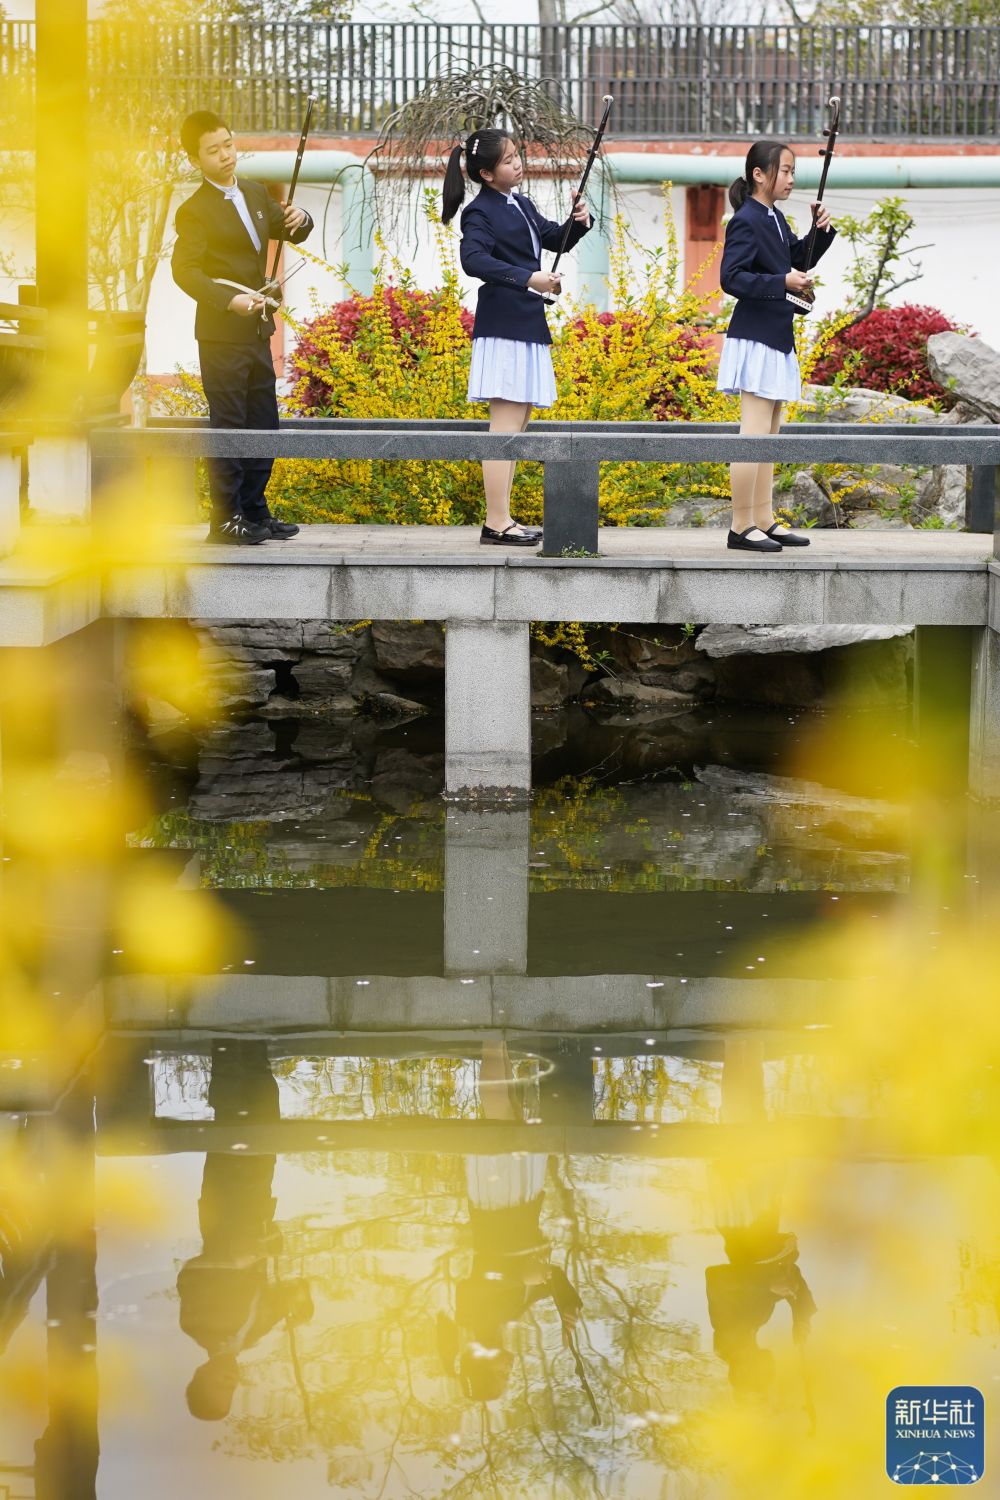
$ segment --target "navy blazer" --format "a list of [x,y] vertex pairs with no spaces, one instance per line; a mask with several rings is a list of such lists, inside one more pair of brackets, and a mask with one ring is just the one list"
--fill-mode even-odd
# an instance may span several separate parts
[[[175,218],[177,237],[172,257],[172,278],[196,302],[195,339],[229,343],[252,343],[273,333],[275,324],[270,309],[266,318],[242,316],[228,311],[228,304],[237,293],[232,288],[218,285],[214,278],[222,277],[254,289],[262,286],[267,276],[268,241],[281,236],[285,213],[262,184],[241,177],[237,179],[262,246],[257,252],[236,207],[216,186],[206,181],[178,208]],[[314,226],[307,213],[304,224],[283,238],[296,245],[306,238]]]
[[[525,215],[530,218],[543,249],[558,251],[566,227],[544,218],[529,198],[515,192],[520,209],[509,203],[504,194],[483,183],[478,195],[466,206],[461,215],[461,263],[465,273],[484,282],[479,291],[472,337],[495,337],[521,342],[551,344],[542,297],[526,287],[531,275],[541,269],[540,258],[536,256]],[[566,249],[572,248],[588,231],[588,227],[572,220]]]
[[779,208],[775,207],[774,212],[781,229],[780,236],[764,202],[749,196],[727,224],[720,274],[722,290],[738,299],[726,336],[759,342],[787,354],[794,349],[794,306],[786,300],[786,275],[793,268],[806,271],[820,259],[834,239],[836,230],[818,230],[810,266],[805,265],[806,239],[794,236]]

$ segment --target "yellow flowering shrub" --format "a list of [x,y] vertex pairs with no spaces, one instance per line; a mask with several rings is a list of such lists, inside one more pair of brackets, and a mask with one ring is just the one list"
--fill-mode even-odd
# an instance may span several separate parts
[[[432,295],[415,288],[411,272],[381,250],[372,296],[352,299],[297,326],[299,339],[293,363],[297,383],[286,405],[289,414],[424,419],[488,417],[487,407],[466,402],[472,318],[462,305],[456,259],[457,235],[442,226],[430,201],[426,212],[434,231],[442,270],[441,285]],[[725,421],[735,414],[735,402],[715,391],[715,352],[696,323],[712,325],[705,297],[696,297],[679,284],[676,230],[668,210],[664,220],[665,249],[645,253],[643,275],[628,272],[625,223],[615,220],[609,281],[617,311],[608,314],[568,297],[552,316],[553,356],[559,395],[556,405],[536,419],[642,421],[662,416]],[[478,464],[442,462],[283,462],[277,464],[270,494],[285,516],[307,521],[469,524],[482,518],[482,479]],[[666,466],[628,463],[602,465],[600,499],[602,524],[631,525],[656,522],[673,497],[698,481],[724,494],[725,476],[720,466]],[[516,513],[525,520],[541,520],[542,466],[520,466],[516,483]]]

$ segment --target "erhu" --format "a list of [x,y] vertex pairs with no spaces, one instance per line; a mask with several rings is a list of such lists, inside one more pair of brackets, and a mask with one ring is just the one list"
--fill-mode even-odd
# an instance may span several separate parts
[[[220,284],[244,293],[261,302],[260,316],[262,320],[266,319],[270,311],[278,308],[282,300],[282,288],[277,276],[285,235],[283,218],[281,230],[275,244],[271,270],[263,287],[254,289],[224,278],[213,278]],[[285,207],[289,208],[292,204],[311,124],[311,119],[318,96],[308,95],[306,113],[302,127]]]
[[[585,164],[580,181],[571,201],[571,211],[563,230],[562,236],[552,268],[552,275],[557,274],[560,260],[567,246],[573,223],[572,211],[583,197],[588,179],[606,130],[614,100],[610,94],[603,95],[604,110]],[[553,298],[543,298],[547,305],[553,305]]]
[[[820,149],[819,154],[824,160],[818,189],[813,209],[812,223],[806,245],[804,268],[807,272],[811,265],[817,231],[817,220],[824,193],[831,161],[834,154],[840,120],[841,100],[839,96],[832,96],[828,102],[831,113],[829,126],[823,132],[827,139],[826,147]],[[786,291],[786,298],[794,307],[797,314],[804,315],[811,311],[816,300],[813,292],[797,293]]]

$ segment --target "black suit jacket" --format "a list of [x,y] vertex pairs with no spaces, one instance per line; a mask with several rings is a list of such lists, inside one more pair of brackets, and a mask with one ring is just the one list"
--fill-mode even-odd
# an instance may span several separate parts
[[719,281],[724,292],[739,298],[727,331],[727,336],[758,342],[785,353],[794,349],[794,306],[786,300],[785,276],[793,268],[807,272],[822,257],[835,237],[835,230],[818,231],[810,266],[805,264],[807,240],[794,235],[779,208],[775,207],[775,214],[781,229],[780,235],[763,202],[750,196],[727,224]]
[[[281,234],[284,212],[261,184],[241,177],[238,181],[261,243],[261,251],[257,252],[236,207],[216,186],[206,181],[178,208],[175,218],[176,238],[171,264],[174,280],[197,304],[195,331],[196,339],[237,344],[252,343],[274,332],[273,318],[244,317],[227,310],[236,293],[231,287],[219,286],[213,278],[222,277],[252,289],[260,288],[266,281],[268,242]],[[308,214],[304,225],[284,238],[296,244],[305,239],[314,227]]]
[[[540,259],[535,254],[525,214],[530,218],[543,249],[558,251],[565,227],[543,217],[529,198],[515,192],[520,209],[508,203],[505,195],[484,184],[475,199],[464,209],[461,218],[461,262],[465,273],[484,282],[479,292],[472,337],[494,337],[523,342],[551,343],[542,298],[526,287],[531,275],[540,269]],[[573,220],[566,249],[571,249],[589,230]]]

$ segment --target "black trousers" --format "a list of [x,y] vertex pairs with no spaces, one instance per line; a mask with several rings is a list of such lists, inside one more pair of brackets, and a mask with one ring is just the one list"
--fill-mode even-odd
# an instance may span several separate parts
[[[202,381],[209,408],[210,426],[217,428],[277,430],[279,422],[274,369],[268,341],[257,339],[245,344],[199,341]],[[217,526],[237,514],[252,522],[260,522],[269,515],[264,495],[274,460],[217,458],[208,461],[213,526]]]

